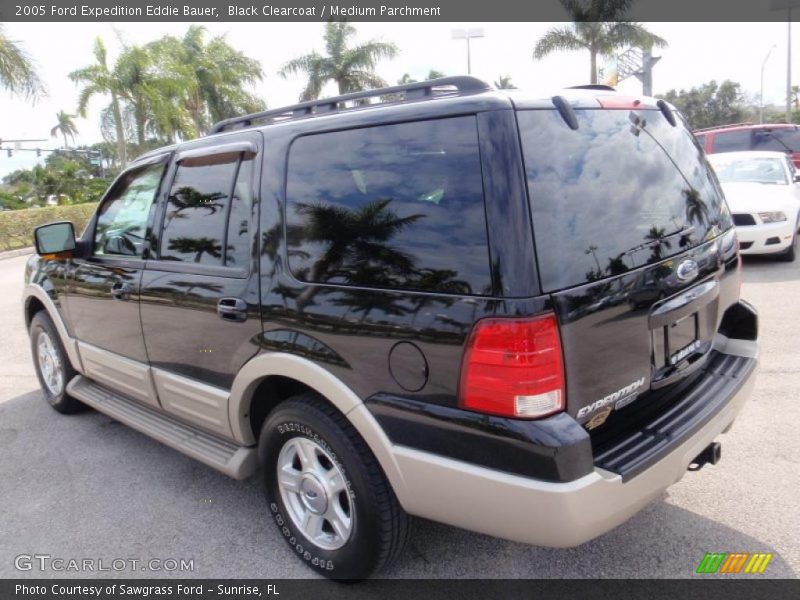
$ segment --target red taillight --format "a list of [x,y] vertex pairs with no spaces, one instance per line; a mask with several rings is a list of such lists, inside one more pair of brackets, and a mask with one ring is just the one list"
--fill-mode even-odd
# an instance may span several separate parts
[[565,406],[564,372],[558,327],[555,315],[550,314],[532,318],[491,318],[478,321],[470,334],[462,364],[460,388],[460,403],[463,408],[480,412],[520,418],[538,418],[563,410]]

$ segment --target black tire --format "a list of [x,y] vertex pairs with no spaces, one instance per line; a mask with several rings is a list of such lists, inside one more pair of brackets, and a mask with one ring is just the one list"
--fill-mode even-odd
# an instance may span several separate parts
[[[56,328],[48,314],[43,311],[38,311],[33,317],[29,330],[32,356],[36,372],[45,400],[58,412],[64,414],[71,414],[77,412],[85,407],[81,402],[67,394],[66,387],[70,380],[77,374],[69,361]],[[60,369],[61,377],[61,383],[54,392],[51,384],[46,381],[40,356],[39,345],[42,336],[47,336],[56,359],[53,364],[53,368]]]
[[[293,551],[310,567],[323,576],[333,579],[354,581],[367,578],[387,567],[400,555],[410,535],[411,519],[403,510],[374,455],[354,428],[340,412],[314,394],[306,393],[291,398],[279,405],[269,416],[262,428],[259,440],[259,457],[264,468],[266,491],[270,516]],[[332,507],[335,500],[349,509],[351,530],[341,548],[327,549],[308,537],[296,522],[297,509],[287,507],[278,483],[278,461],[285,461],[297,444],[319,448],[318,462],[332,463],[330,473],[336,468],[343,476],[345,489],[337,493],[334,500],[327,499],[325,506]],[[288,493],[289,500],[294,506],[309,507],[301,503],[318,497],[313,491]],[[322,514],[323,525],[319,535],[335,538],[336,534],[330,521]],[[310,477],[298,461],[298,469],[306,479]],[[321,488],[324,496],[327,489]]]

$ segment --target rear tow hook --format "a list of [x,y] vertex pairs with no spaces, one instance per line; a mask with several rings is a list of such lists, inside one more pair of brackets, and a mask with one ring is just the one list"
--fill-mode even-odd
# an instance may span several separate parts
[[687,468],[690,471],[698,471],[707,464],[715,465],[721,460],[721,443],[717,442],[712,442],[691,462]]

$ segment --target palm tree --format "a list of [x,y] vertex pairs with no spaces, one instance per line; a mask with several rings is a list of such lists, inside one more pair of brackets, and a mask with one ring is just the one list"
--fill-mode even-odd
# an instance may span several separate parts
[[[175,81],[176,86],[170,93],[186,112],[196,134],[205,130],[209,124],[239,114],[262,110],[265,105],[260,99],[246,90],[245,86],[254,84],[263,79],[263,72],[259,62],[232,48],[222,35],[206,41],[206,27],[192,24],[181,39],[171,36],[166,36],[148,45],[148,50],[158,58],[162,79]],[[177,120],[184,120],[181,114]]]
[[4,88],[13,94],[18,94],[25,98],[34,101],[45,93],[45,88],[38,75],[32,60],[23,48],[16,42],[7,37],[0,23],[0,87]]
[[590,83],[597,84],[597,54],[609,54],[615,50],[629,46],[648,48],[655,46],[664,47],[668,44],[664,39],[650,32],[641,24],[624,20],[634,0],[557,0],[571,16],[573,21],[571,25],[551,28],[537,43],[534,49],[533,58],[539,60],[556,51],[588,50],[590,55]]
[[285,78],[291,74],[304,73],[308,76],[308,81],[300,97],[300,101],[311,100],[319,97],[325,84],[333,80],[337,85],[340,94],[387,86],[386,82],[373,72],[377,63],[382,58],[393,58],[399,53],[396,44],[373,40],[353,47],[348,46],[349,39],[357,32],[353,26],[345,22],[328,22],[326,26],[324,37],[327,55],[323,56],[315,51],[287,62],[278,73]]
[[494,82],[494,86],[498,89],[518,89],[512,82],[510,76],[499,76],[498,80]]
[[702,226],[706,224],[708,220],[708,209],[706,203],[701,197],[698,191],[692,188],[681,191],[685,200],[686,208],[685,206],[686,218],[689,223],[697,223]]
[[665,228],[653,225],[645,236],[645,240],[652,246],[652,254],[649,262],[656,262],[662,259],[663,255],[663,250],[672,248],[666,232]]
[[51,137],[56,137],[60,133],[63,137],[64,143],[64,147],[68,148],[67,139],[68,135],[74,141],[74,137],[78,132],[73,120],[74,116],[69,114],[62,110],[56,113],[57,123],[51,130]]
[[[172,250],[182,254],[188,254],[195,253],[194,262],[199,263],[204,253],[214,258],[222,258],[222,246],[216,239],[205,237],[187,238],[189,237],[179,237],[169,241],[168,250]],[[174,259],[173,257],[165,257],[169,260]]]
[[[426,77],[426,81],[437,79],[445,77],[444,73],[438,70],[430,69]],[[400,85],[413,83],[417,83],[418,81],[410,76],[410,74],[406,73],[396,82]]]
[[70,73],[69,78],[77,84],[84,84],[79,96],[78,111],[81,117],[85,117],[89,101],[96,95],[108,95],[112,98],[110,108],[113,116],[117,148],[120,164],[124,168],[127,163],[127,150],[120,97],[126,91],[119,80],[109,68],[107,60],[107,50],[102,40],[98,37],[95,41],[93,52],[95,59],[94,63]]

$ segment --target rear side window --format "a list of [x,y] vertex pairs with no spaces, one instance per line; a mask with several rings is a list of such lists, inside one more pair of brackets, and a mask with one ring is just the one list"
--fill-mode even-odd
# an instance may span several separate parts
[[738,130],[740,131],[718,132],[714,134],[713,141],[712,153],[719,153],[737,151],[747,151],[752,149],[752,135],[751,130]]
[[298,138],[292,145],[289,155],[287,183],[287,234],[290,268],[296,277],[304,281],[461,294],[490,294],[491,286],[480,159],[475,117],[470,116],[327,133]]
[[779,128],[763,130],[755,130],[753,136],[753,150],[757,150],[787,152],[800,152],[800,129],[796,128],[787,127],[785,128]]
[[577,110],[578,130],[571,130],[555,110],[519,111],[518,116],[533,216],[535,239],[542,285],[545,291],[552,291],[621,274],[649,263],[654,263],[711,239],[732,225],[717,182],[691,132],[681,124],[672,128],[658,111],[596,110]]
[[234,152],[201,157],[188,158],[179,163],[168,198],[161,241],[160,259],[164,260],[190,262],[213,266],[246,266],[249,255],[249,226],[252,201],[251,189],[252,155]]

